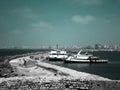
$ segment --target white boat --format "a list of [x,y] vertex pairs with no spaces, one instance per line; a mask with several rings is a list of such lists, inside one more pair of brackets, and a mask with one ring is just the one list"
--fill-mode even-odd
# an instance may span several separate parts
[[104,60],[100,59],[97,57],[86,53],[82,53],[82,51],[79,51],[77,55],[71,56],[70,56],[63,62],[68,63],[107,63],[108,61],[109,60]]
[[76,56],[75,54],[75,58],[79,59],[80,60],[85,60],[89,59],[92,55],[87,53],[88,52],[84,52],[80,50]]
[[53,50],[55,51],[51,51],[49,54],[48,59],[51,61],[60,61],[64,60],[68,58],[67,52],[62,50]]

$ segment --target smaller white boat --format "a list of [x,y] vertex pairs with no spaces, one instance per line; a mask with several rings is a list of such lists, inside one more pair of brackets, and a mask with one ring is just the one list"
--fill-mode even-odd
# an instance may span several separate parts
[[55,50],[50,52],[48,57],[49,61],[62,61],[68,58],[67,52],[62,50]]
[[75,54],[75,58],[79,59],[80,60],[86,60],[90,58],[90,57],[94,55],[89,54],[86,52],[84,52],[80,50],[76,56]]
[[109,60],[105,60],[99,59],[99,57],[94,56],[87,53],[82,53],[82,51],[79,51],[77,55],[71,56],[70,56],[65,60],[63,61],[66,63],[107,63],[108,61]]

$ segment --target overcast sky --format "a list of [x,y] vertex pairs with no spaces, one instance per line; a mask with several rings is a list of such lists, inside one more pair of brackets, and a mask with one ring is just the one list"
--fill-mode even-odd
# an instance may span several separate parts
[[120,0],[0,0],[0,46],[12,46],[10,45],[19,46],[30,46],[51,45],[57,45],[55,44],[64,45],[93,45],[97,43],[111,45],[120,44]]

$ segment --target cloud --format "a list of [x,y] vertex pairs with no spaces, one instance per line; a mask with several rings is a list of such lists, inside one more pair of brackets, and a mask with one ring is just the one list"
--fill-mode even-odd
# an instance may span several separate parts
[[105,1],[103,0],[66,0],[64,1],[72,2],[72,4],[77,4],[75,3],[82,5],[99,5],[103,3]]
[[96,20],[97,19],[93,16],[88,15],[83,17],[84,16],[76,15],[72,17],[72,21],[77,23],[86,24],[87,24]]
[[32,27],[35,29],[37,29],[37,30],[42,28],[43,30],[43,28],[52,29],[52,25],[50,23],[44,22],[38,22],[36,23],[32,23]]
[[13,10],[13,13],[15,13],[24,17],[30,18],[34,18],[39,17],[41,16],[36,12],[30,8],[24,7],[26,8],[18,8]]

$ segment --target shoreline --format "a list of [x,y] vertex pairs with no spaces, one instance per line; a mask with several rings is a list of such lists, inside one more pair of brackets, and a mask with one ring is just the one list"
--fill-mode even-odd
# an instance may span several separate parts
[[[28,56],[23,55],[25,56],[20,55],[23,57],[16,58],[9,61],[9,63],[13,68],[13,69],[17,69],[18,75],[18,76],[22,76],[18,74],[20,74],[23,72],[20,72],[24,69],[25,69],[27,70],[25,71],[29,71],[29,69],[31,70],[31,68],[28,68],[26,69],[27,68],[23,66],[24,62],[24,59],[29,60],[29,58],[31,62],[32,61],[31,63],[34,63],[33,66],[29,66],[32,67],[33,70],[35,70],[35,68],[39,68],[37,67],[41,68],[41,70],[43,69],[48,70],[46,72],[50,71],[51,72],[57,75],[58,72],[60,74],[61,73],[65,75],[66,76],[71,76],[75,78],[81,78],[91,80],[110,80],[110,79],[103,77],[102,77],[98,75],[88,73],[84,72],[80,72],[75,70],[63,67],[55,65],[53,65],[42,61],[47,57],[47,54],[43,53],[45,54],[42,53],[42,54],[43,55],[39,54],[36,56],[45,56],[45,57],[39,60],[35,60],[37,61],[31,59],[30,57],[30,55],[26,54]],[[33,53],[35,54],[30,54],[33,56],[34,56],[37,54]],[[30,75],[25,75],[28,76],[32,76]],[[15,73],[16,70],[14,70]],[[24,76],[24,74],[21,75]],[[72,72],[74,73],[71,73]],[[77,74],[74,74],[75,73]]]
[[[73,84],[73,83],[77,83],[80,84],[79,88],[83,88],[83,87],[80,86],[84,84],[84,89],[87,88],[86,90],[91,90],[90,88],[92,88],[92,90],[97,90],[101,90],[102,87],[103,88],[111,88],[116,87],[117,89],[120,88],[120,80],[113,80],[96,75],[88,73],[82,72],[81,72],[67,68],[62,67],[43,62],[42,59],[43,61],[46,57],[39,59],[41,60],[36,60],[30,59],[30,56],[25,56],[27,57],[22,57],[11,60],[10,63],[13,67],[16,67],[17,73],[22,75],[18,76],[20,75],[14,77],[4,78],[0,78],[0,86],[2,83],[6,83],[5,86],[6,84],[5,88],[12,87],[13,83],[14,85],[18,84],[15,82],[25,83],[25,85],[25,87],[30,86],[26,84],[26,82],[29,82],[33,84],[38,83],[37,88],[39,85],[43,85],[43,90],[45,90],[47,89],[46,84],[47,82],[50,86],[53,81],[57,86],[58,84],[58,88],[61,88],[61,85],[59,87],[59,84],[61,84],[66,88],[65,85],[68,84],[68,86],[71,85],[75,86]],[[24,60],[28,61],[27,62],[26,67],[24,64]],[[44,56],[48,54],[43,54],[40,56]],[[104,89],[106,90],[113,90],[115,89]],[[21,85],[18,87],[21,88]],[[92,82],[92,86],[91,84]],[[86,86],[87,84],[87,87]],[[97,85],[99,86],[96,86]],[[94,88],[96,89],[93,89]]]
[[[92,76],[95,76],[95,77],[92,77],[94,80],[95,78],[96,77],[98,80],[99,77],[103,79],[105,79],[112,80],[98,75],[87,73],[86,72],[82,72],[71,69],[59,66],[50,64],[45,62],[43,62],[47,56],[48,53],[42,52],[36,52],[34,53],[30,53],[18,55],[13,55],[15,56],[9,57],[11,58],[7,60],[10,62],[14,61],[12,62],[17,61],[16,63],[18,63],[19,60],[17,59],[22,59],[20,60],[25,59],[31,59],[28,57],[33,56],[41,56],[39,57],[44,56],[46,56],[44,58],[40,58],[40,60],[32,60],[36,62],[34,63],[38,63],[33,65],[37,67],[34,68],[38,68],[39,67],[45,69],[50,68],[48,70],[49,72],[51,67],[52,71],[54,70],[54,72],[57,67],[57,70],[56,71],[65,72],[63,74],[68,74],[66,73],[65,73],[67,69],[67,72],[69,72],[69,74],[73,75],[70,73],[71,72],[77,71],[75,73],[82,74],[84,73],[86,77],[86,75],[87,75],[91,77]],[[14,66],[15,68],[18,67],[20,66],[17,64],[15,66],[11,64],[9,63],[13,68],[14,70]],[[20,64],[23,65],[24,63],[24,61],[20,61]],[[20,76],[22,75],[17,75]],[[24,76],[23,74],[22,76]],[[29,76],[28,74],[27,76]],[[64,71],[61,71],[62,70]]]
[[[77,79],[77,78],[88,79],[88,80],[110,80],[111,79],[105,78],[94,74],[86,73],[85,72],[80,72],[75,70],[77,70],[69,69],[70,68],[60,67],[61,66],[53,65],[48,63],[50,63],[42,62],[47,56],[46,54],[43,54],[43,55],[38,55],[38,56],[44,56],[45,57],[39,60],[36,60],[36,61],[31,59],[32,63],[35,61],[35,64],[34,64],[35,68],[43,68],[41,69],[42,71],[41,72],[44,71],[44,70],[47,70],[47,72],[50,71],[51,73],[56,74],[57,77],[57,74],[64,74],[64,76],[70,76]],[[10,63],[11,65],[14,66],[14,65],[12,65],[11,63],[15,63],[15,66],[21,68],[21,67],[19,67],[19,65],[17,63],[22,64],[23,65],[24,64],[24,61],[23,61],[25,59],[25,60],[30,60],[30,58],[29,58],[30,56],[27,56],[27,57],[21,57],[21,58],[14,59],[10,61]],[[23,67],[24,69],[26,69]],[[43,71],[42,69],[44,69]],[[32,69],[35,70],[35,69]],[[16,65],[17,65],[17,66]],[[33,66],[32,66],[33,67]],[[72,73],[71,73],[72,72]],[[47,73],[46,74],[47,74]],[[76,73],[76,74],[75,74]]]

